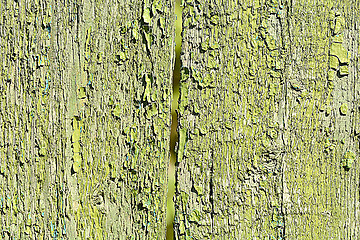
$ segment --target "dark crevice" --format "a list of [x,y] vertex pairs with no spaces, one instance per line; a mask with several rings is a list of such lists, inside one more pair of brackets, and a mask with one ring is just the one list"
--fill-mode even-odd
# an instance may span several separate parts
[[176,151],[176,147],[178,143],[178,135],[177,131],[178,125],[178,118],[177,114],[178,110],[179,88],[180,79],[181,61],[180,56],[181,52],[181,48],[182,16],[182,9],[180,5],[180,0],[175,0],[175,12],[176,16],[175,25],[175,61],[174,65],[173,74],[172,88],[173,94],[171,110],[172,120],[171,124],[170,145],[170,159],[168,175],[168,185],[167,208],[167,225],[166,240],[174,240],[174,218],[175,212],[174,203],[173,199],[175,191],[176,176],[175,175]]
[[211,232],[214,233],[214,216],[215,212],[214,203],[214,185],[213,180],[214,172],[213,168],[214,162],[212,161],[210,169],[210,173],[209,190],[209,198],[211,206],[211,214],[210,212],[211,220]]

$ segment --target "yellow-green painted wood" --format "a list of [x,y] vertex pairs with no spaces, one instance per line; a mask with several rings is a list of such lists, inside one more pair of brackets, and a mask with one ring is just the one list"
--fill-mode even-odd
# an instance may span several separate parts
[[305,1],[295,0],[201,1],[183,0],[182,69],[179,106],[179,138],[176,173],[175,220],[174,228],[176,239],[358,239],[359,210],[358,163],[359,148],[357,137],[359,133],[358,82],[357,78],[359,39],[358,27],[359,5],[358,1]]
[[0,4],[0,71],[1,109],[0,114],[1,128],[0,151],[1,161],[0,184],[0,239],[164,239],[166,230],[166,201],[167,173],[169,160],[170,110],[172,95],[172,75],[174,56],[174,3],[165,0],[131,1],[80,0],[68,1],[40,0],[33,1],[25,0],[12,1],[2,0]]

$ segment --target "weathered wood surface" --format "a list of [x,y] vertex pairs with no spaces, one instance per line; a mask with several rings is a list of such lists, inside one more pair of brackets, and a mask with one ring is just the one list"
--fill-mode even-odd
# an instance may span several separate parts
[[0,184],[0,234],[3,239],[163,239],[165,235],[165,224],[167,173],[169,158],[170,112],[172,94],[171,85],[174,53],[174,3],[165,0],[143,1],[98,1],[82,0],[68,1],[40,0],[32,1],[26,0],[12,1],[2,0],[0,4],[1,107],[0,154],[1,161]]
[[[179,136],[177,160],[175,205],[176,213],[174,228],[176,239],[359,239],[359,200],[358,145],[359,123],[358,48],[359,2],[354,0],[338,1],[264,0],[244,1],[197,1],[183,0],[183,26],[181,95],[179,103]],[[171,81],[174,62],[174,3],[164,0],[142,1],[4,1],[0,2],[1,109],[0,152],[0,234],[3,239],[162,239],[165,235],[165,219],[167,172],[169,160],[170,110],[172,96]]]
[[[282,191],[285,231],[285,238],[290,239],[359,239],[359,165],[358,161],[359,151],[358,137],[359,109],[358,53],[359,45],[359,2],[350,0],[344,1],[293,1],[289,7],[288,18],[289,44],[288,65],[284,76],[287,80],[286,129],[287,134],[284,139],[287,143],[283,167]],[[300,90],[296,91],[298,85]]]
[[358,88],[359,1],[302,1],[298,0],[284,1],[234,1],[185,1],[183,13],[182,68],[179,107],[179,138],[176,175],[175,218],[174,228],[176,239],[359,239],[359,198],[358,145],[359,123]]

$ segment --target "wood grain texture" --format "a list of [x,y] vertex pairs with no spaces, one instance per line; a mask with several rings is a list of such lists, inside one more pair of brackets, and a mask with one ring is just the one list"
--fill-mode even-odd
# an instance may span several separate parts
[[1,123],[0,232],[2,239],[164,239],[165,232],[167,172],[169,160],[170,110],[172,96],[171,85],[174,54],[174,4],[165,0],[143,1],[92,1],[88,0],[62,1],[41,0],[31,1],[4,1],[0,2],[1,109],[0,118]]
[[182,71],[179,106],[179,138],[176,177],[177,184],[175,200],[176,214],[174,228],[177,239],[352,239],[358,238],[359,184],[357,167],[358,145],[358,86],[357,81],[358,57],[358,3],[354,1],[258,1],[183,1]]
[[[359,148],[356,130],[359,108],[357,103],[359,98],[358,85],[358,62],[359,34],[358,29],[359,3],[355,1],[293,1],[289,6],[289,31],[291,46],[289,50],[289,65],[286,76],[289,84],[287,98],[287,126],[288,132],[286,158],[283,171],[283,207],[285,211],[286,238],[293,239],[359,239],[359,186],[359,177],[358,164]],[[290,87],[298,82],[302,89],[297,94],[291,93]],[[332,64],[334,58],[337,64]]]

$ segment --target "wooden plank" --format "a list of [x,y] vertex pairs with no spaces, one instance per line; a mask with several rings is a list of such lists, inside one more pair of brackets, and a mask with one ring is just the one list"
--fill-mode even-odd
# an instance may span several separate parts
[[[357,77],[358,32],[357,25],[358,3],[353,1],[249,1],[184,1],[183,19],[182,78],[180,87],[178,160],[176,173],[177,184],[175,205],[176,213],[174,229],[178,239],[304,239],[357,238],[358,207],[357,170],[358,143],[356,137],[359,111],[356,105],[358,96]],[[344,32],[344,39],[341,43],[340,32]]]
[[[358,52],[358,15],[359,3],[355,1],[292,1],[289,7],[289,32],[291,45],[289,51],[287,74],[288,83],[287,114],[288,140],[286,159],[283,172],[283,205],[285,216],[286,231],[285,238],[292,239],[358,239],[358,220],[359,202],[357,161],[351,163],[359,154],[358,141],[355,135],[354,127],[358,121],[358,108],[356,103],[358,99],[357,72],[358,64],[357,60]],[[298,94],[290,87],[297,83],[301,89]]]
[[165,237],[166,188],[169,157],[171,86],[174,52],[174,24],[173,3],[164,0],[144,1],[43,1],[0,1],[1,59],[1,166],[0,184],[1,212],[0,228],[3,239],[47,239],[52,238],[81,239],[160,239]]

